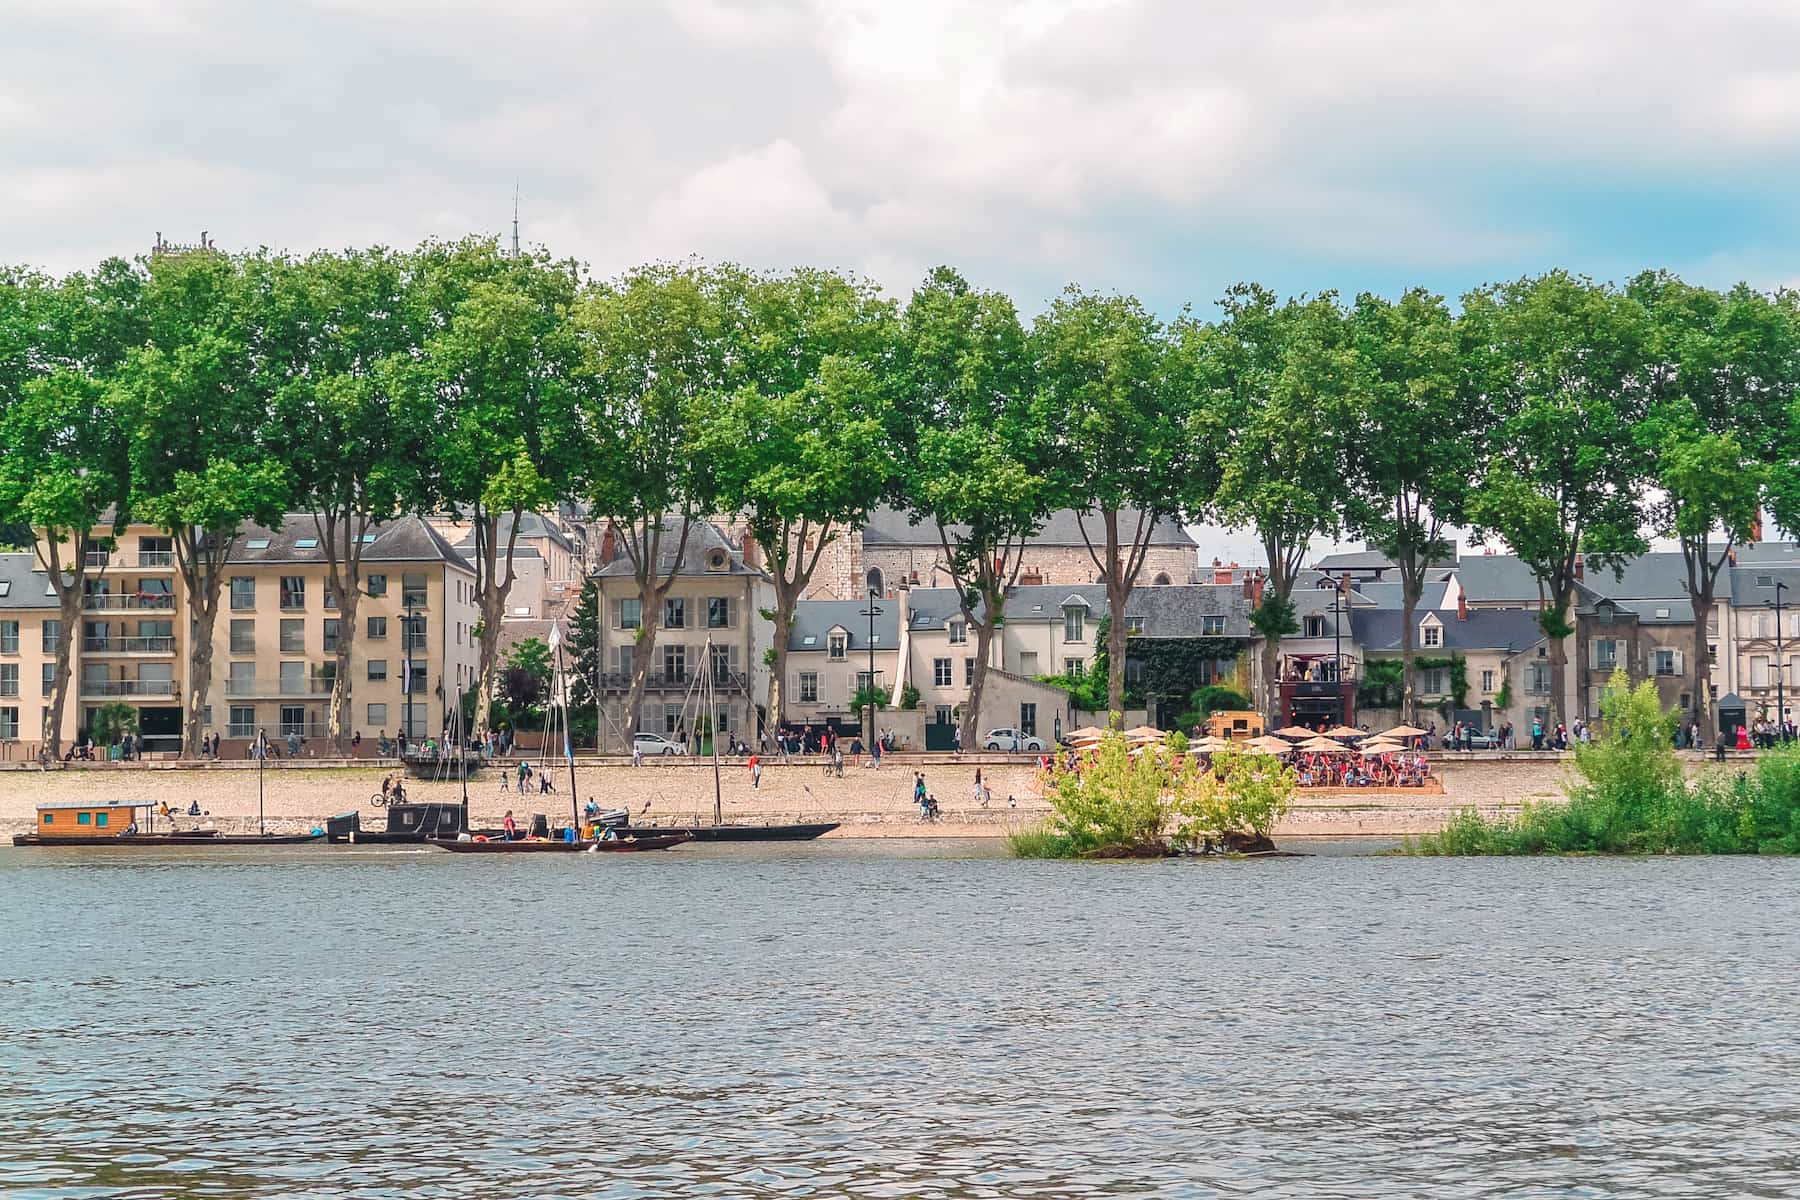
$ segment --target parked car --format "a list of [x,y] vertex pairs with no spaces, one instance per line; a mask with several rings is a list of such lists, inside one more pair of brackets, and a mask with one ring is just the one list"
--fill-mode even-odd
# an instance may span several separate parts
[[1464,734],[1465,742],[1470,750],[1492,750],[1500,748],[1497,734],[1490,731],[1471,731]]
[[1042,753],[1047,750],[1047,743],[1041,737],[1025,734],[1013,728],[997,728],[988,731],[981,740],[983,748],[990,751],[1001,751]]
[[685,755],[688,751],[683,745],[657,733],[645,731],[637,733],[634,738],[634,751],[644,756],[660,756]]

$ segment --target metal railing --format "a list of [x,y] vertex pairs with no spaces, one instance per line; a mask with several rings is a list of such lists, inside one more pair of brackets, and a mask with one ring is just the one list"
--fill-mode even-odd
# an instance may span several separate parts
[[83,597],[83,608],[88,611],[174,610],[174,595],[162,593],[92,593]]
[[258,680],[253,677],[247,679],[237,678],[227,678],[225,682],[225,695],[229,697],[234,696],[254,696],[260,694]]
[[83,557],[83,563],[86,568],[103,569],[109,565],[110,554],[106,551],[86,551]]
[[175,638],[171,635],[150,635],[146,636],[128,636],[97,638],[85,636],[82,641],[83,652],[105,654],[126,654],[135,653],[172,654],[175,649]]
[[111,679],[106,681],[82,680],[80,684],[80,695],[85,698],[122,697],[126,696],[171,697],[178,694],[178,683],[172,680]]
[[279,684],[279,694],[285,696],[330,695],[333,690],[333,680],[328,678],[308,677],[300,680],[282,678]]
[[[646,686],[648,690],[687,689],[703,678],[705,671],[697,668],[678,674],[653,672],[648,675]],[[711,672],[713,686],[718,689],[732,691],[748,688],[749,677],[746,673],[735,671]],[[602,674],[601,688],[607,691],[628,691],[632,684],[632,675],[623,673],[608,672]]]
[[137,563],[139,567],[146,568],[169,567],[173,566],[175,562],[174,551],[139,550],[137,556]]

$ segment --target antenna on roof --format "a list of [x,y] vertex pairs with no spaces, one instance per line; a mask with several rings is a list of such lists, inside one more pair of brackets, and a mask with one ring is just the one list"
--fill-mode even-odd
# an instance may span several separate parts
[[515,189],[511,248],[512,256],[516,258],[520,253],[519,226],[519,181],[515,176]]

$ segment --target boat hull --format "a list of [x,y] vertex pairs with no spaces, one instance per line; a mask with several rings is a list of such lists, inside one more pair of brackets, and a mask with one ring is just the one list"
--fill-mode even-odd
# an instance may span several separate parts
[[607,841],[514,840],[466,841],[436,838],[429,840],[428,844],[456,853],[485,853],[489,854],[613,852],[639,852],[668,849],[693,839],[677,834],[676,835],[629,838]]
[[698,842],[797,841],[813,840],[840,827],[836,822],[809,823],[748,825],[648,826],[624,826],[619,831],[622,836],[650,837],[662,834],[680,833]]
[[166,834],[153,833],[95,837],[31,834],[18,834],[13,837],[14,846],[59,847],[129,848],[162,847],[205,848],[304,844],[323,840],[323,834],[283,835],[236,835],[180,833]]

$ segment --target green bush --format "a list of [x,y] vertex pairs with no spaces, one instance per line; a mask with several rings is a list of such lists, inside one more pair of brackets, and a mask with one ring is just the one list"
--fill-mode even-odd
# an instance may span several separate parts
[[1076,851],[1069,840],[1055,833],[1046,824],[1008,834],[1006,840],[1007,848],[1012,857],[1048,859],[1076,857]]
[[1753,772],[1712,772],[1690,785],[1685,779],[1670,738],[1677,715],[1663,712],[1654,680],[1630,690],[1623,673],[1616,673],[1602,706],[1604,722],[1599,740],[1575,750],[1579,781],[1570,789],[1568,801],[1527,805],[1516,817],[1488,819],[1471,809],[1456,814],[1442,832],[1406,843],[1409,853],[1444,855],[1510,855],[1552,853],[1800,854],[1800,748],[1762,753]]
[[919,690],[911,682],[902,686],[900,696],[900,709],[906,711],[914,711],[918,709],[921,698]]
[[1169,733],[1166,738],[1167,747],[1171,754],[1179,756],[1188,753],[1190,742],[1187,734],[1178,729]]

